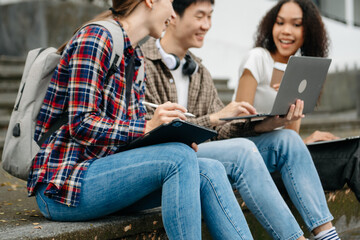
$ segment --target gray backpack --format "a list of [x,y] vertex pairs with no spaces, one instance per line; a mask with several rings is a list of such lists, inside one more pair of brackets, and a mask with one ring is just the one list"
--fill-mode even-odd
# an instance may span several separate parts
[[[50,128],[38,142],[34,141],[34,136],[37,117],[43,102],[49,84],[56,68],[60,61],[61,56],[57,53],[57,49],[50,47],[43,49],[36,49],[32,50],[28,53],[22,78],[18,92],[15,105],[12,113],[7,131],[2,157],[2,165],[4,169],[12,175],[21,179],[27,180],[33,159],[40,149],[41,144],[52,134],[68,121],[67,115],[61,121]],[[123,50],[123,34],[118,24],[113,20],[105,20],[90,23],[85,25],[99,25],[104,27],[112,34],[114,52],[111,56],[110,66],[114,67],[118,67],[121,61]],[[113,71],[109,71],[108,76],[114,73]]]

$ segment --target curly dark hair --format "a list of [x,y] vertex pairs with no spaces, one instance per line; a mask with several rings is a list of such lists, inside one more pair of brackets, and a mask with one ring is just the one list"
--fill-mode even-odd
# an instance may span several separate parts
[[271,52],[271,53],[275,53],[276,49],[272,34],[273,27],[276,21],[277,16],[283,4],[289,2],[293,2],[298,4],[302,10],[303,14],[304,42],[301,48],[301,54],[304,56],[308,56],[325,57],[328,55],[330,42],[323,22],[319,11],[316,5],[310,0],[280,0],[273,8],[268,11],[259,24],[257,32],[255,36],[255,47],[260,47],[265,48]]

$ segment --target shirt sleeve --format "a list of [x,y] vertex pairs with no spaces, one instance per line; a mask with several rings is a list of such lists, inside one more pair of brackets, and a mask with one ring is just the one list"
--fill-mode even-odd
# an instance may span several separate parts
[[70,48],[72,50],[69,61],[69,104],[68,109],[70,120],[70,131],[71,137],[83,145],[120,145],[125,143],[136,137],[143,135],[145,128],[145,120],[144,118],[129,120],[120,113],[125,111],[122,103],[112,109],[105,109],[104,104],[111,98],[116,98],[117,94],[125,94],[125,90],[118,92],[112,91],[104,87],[104,81],[108,72],[112,50],[112,40],[110,35],[104,28],[97,26],[88,26],[78,33]]
[[209,128],[215,129],[218,133],[218,137],[215,137],[216,140],[225,139],[236,137],[240,137],[251,136],[257,135],[254,130],[255,123],[245,123],[241,121],[232,121],[223,125],[215,127],[211,127],[210,115],[219,111],[223,109],[224,105],[218,95],[217,90],[214,84],[210,73],[203,66],[200,81],[200,90],[198,93],[198,98],[196,104],[191,104],[195,106],[194,112],[197,118],[189,118],[188,121],[192,122],[199,125]]
[[258,84],[260,83],[261,75],[262,72],[264,68],[264,61],[263,63],[264,56],[263,58],[264,53],[264,49],[260,48],[255,48],[249,51],[249,52],[242,63],[240,67],[240,73],[239,77],[241,77],[245,69],[249,70],[251,72]]

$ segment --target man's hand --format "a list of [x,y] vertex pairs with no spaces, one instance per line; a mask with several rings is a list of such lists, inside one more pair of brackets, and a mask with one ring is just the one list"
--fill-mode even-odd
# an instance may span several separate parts
[[277,116],[267,118],[260,123],[255,126],[255,131],[259,133],[264,132],[268,132],[273,130],[279,127],[282,127],[287,125],[304,117],[305,115],[303,114],[304,102],[301,100],[297,100],[296,103],[291,105],[287,115],[283,117]]
[[309,136],[303,140],[305,144],[321,141],[335,140],[340,138],[336,136],[329,132],[317,131],[315,131]]
[[235,117],[239,116],[244,115],[256,114],[256,109],[250,104],[246,102],[238,102],[232,101],[232,102],[228,104],[228,105],[218,112],[214,113],[210,115],[210,121],[213,126],[223,125],[227,121],[223,121],[219,118],[224,118]]
[[193,148],[193,149],[196,153],[198,150],[198,145],[196,143],[192,143],[191,148]]
[[185,119],[187,119],[184,113],[187,112],[186,108],[176,103],[167,102],[157,107],[151,120],[147,121],[145,132],[146,133],[157,127],[162,124],[171,122],[175,119],[187,120]]

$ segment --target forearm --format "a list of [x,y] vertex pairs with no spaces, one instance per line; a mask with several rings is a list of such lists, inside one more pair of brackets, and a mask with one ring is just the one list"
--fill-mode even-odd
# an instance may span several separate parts
[[70,133],[73,139],[83,145],[89,146],[92,145],[120,145],[131,141],[143,135],[145,130],[146,122],[144,119],[131,120],[127,120],[113,119],[106,117],[101,117],[95,114],[91,114],[83,118],[81,117],[75,117],[71,123],[70,128]]

